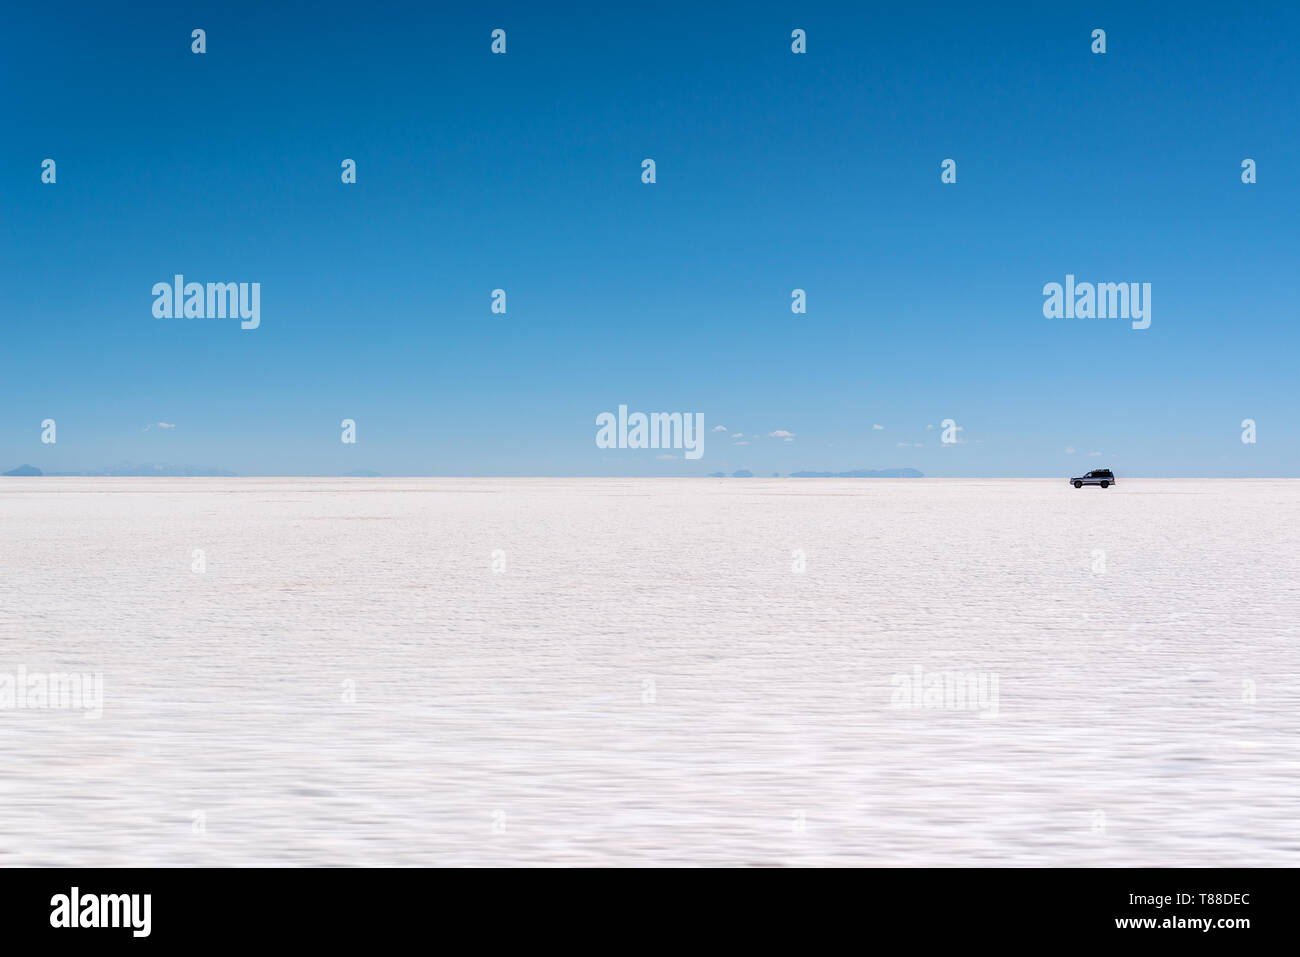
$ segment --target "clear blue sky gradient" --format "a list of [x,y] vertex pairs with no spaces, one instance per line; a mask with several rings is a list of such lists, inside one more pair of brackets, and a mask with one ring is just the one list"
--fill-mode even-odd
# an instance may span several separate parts
[[[244,474],[659,475],[913,467],[935,476],[1061,476],[1104,464],[1130,476],[1300,476],[1298,284],[1300,277],[1300,4],[1076,3],[1000,4],[588,4],[548,13],[533,2],[464,9],[438,4],[200,4],[11,6],[0,34],[4,142],[0,149],[0,471],[28,461],[48,471],[92,469],[124,460],[217,466]],[[595,447],[595,415],[618,408],[703,413],[708,434],[698,462]],[[1121,320],[1045,320],[1041,287],[1070,273],[1082,280],[1151,282],[1152,327],[1136,332]],[[153,318],[151,286],[180,272],[191,280],[261,282],[262,325]],[[963,427],[961,444],[942,447],[937,426],[949,416]],[[488,52],[494,27],[508,30],[508,54]],[[40,421],[58,421],[58,445],[40,444]],[[790,313],[794,287],[808,290],[808,315]],[[940,184],[940,161],[957,160],[958,184]],[[507,290],[508,315],[490,313],[490,291]],[[357,445],[339,442],[341,419],[357,420]],[[339,182],[344,157],[358,161],[357,185]],[[794,27],[808,31],[808,54],[790,53]],[[57,160],[58,184],[40,183],[43,158]],[[1241,184],[1244,157],[1258,161],[1258,184]],[[207,30],[207,54],[189,52],[193,28]],[[1089,52],[1094,27],[1107,30],[1107,54]],[[1258,443],[1242,444],[1240,421],[1258,422]],[[656,159],[658,183],[641,184],[644,157]]]

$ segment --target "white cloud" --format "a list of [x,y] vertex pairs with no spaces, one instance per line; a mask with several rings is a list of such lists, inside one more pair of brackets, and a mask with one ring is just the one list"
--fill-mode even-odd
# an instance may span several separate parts
[[146,425],[142,431],[148,431],[155,427],[168,430],[173,429],[176,427],[174,423],[158,422],[159,423]]
[[883,431],[885,427],[881,425],[877,424],[873,424],[871,429],[878,431]]
[[767,434],[769,438],[780,438],[787,442],[792,442],[796,434],[785,430],[776,430]]
[[710,431],[717,432],[727,432],[727,427],[723,425],[717,425]]
[[732,439],[739,439],[743,438],[743,433],[738,432],[731,435]]

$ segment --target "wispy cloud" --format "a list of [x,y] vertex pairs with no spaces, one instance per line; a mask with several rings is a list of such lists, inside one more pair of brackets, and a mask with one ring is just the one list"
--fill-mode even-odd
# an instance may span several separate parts
[[787,442],[791,442],[795,437],[794,433],[784,430],[776,430],[767,434],[769,438],[780,438]]
[[158,422],[158,423],[147,425],[144,427],[143,431],[148,431],[153,428],[157,428],[166,430],[170,430],[176,427],[174,423]]
[[871,429],[878,431],[882,431],[886,428],[883,425],[873,424]]
[[727,427],[723,425],[715,425],[711,431],[716,432],[727,432]]

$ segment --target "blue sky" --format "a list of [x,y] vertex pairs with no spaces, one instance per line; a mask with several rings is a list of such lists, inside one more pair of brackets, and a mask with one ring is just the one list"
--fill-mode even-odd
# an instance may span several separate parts
[[[462,10],[435,4],[305,5],[287,11],[226,3],[11,8],[0,36],[5,138],[0,149],[0,470],[28,462],[50,471],[91,469],[125,460],[216,466],[244,474],[659,475],[913,467],[935,476],[1060,476],[1104,464],[1128,475],[1300,476],[1296,281],[1300,274],[1299,8],[1293,3],[898,4],[572,5],[557,15],[523,3]],[[699,461],[595,447],[595,415],[618,408],[702,413],[709,432]],[[151,287],[179,272],[189,280],[261,282],[261,328],[243,332],[237,322],[155,319]],[[1152,283],[1152,323],[1044,319],[1042,286],[1070,273],[1082,281]],[[944,417],[963,426],[957,445],[939,443]],[[808,314],[790,313],[791,289],[807,289]],[[791,29],[807,30],[808,54],[790,53]],[[507,290],[507,315],[490,313],[492,289]],[[339,442],[341,419],[357,421],[357,444]],[[940,183],[942,159],[958,161],[958,183]],[[495,27],[507,30],[507,55],[489,53]],[[207,54],[189,52],[193,28],[207,30]],[[343,158],[357,160],[357,184],[339,182]],[[40,443],[44,418],[57,420],[57,445]],[[1092,29],[1107,30],[1107,53],[1090,53]],[[1240,162],[1256,159],[1258,183],[1241,183]],[[1240,422],[1257,421],[1258,443],[1242,444]],[[57,161],[57,183],[40,182],[44,158]],[[645,157],[657,161],[657,183],[640,182]]]

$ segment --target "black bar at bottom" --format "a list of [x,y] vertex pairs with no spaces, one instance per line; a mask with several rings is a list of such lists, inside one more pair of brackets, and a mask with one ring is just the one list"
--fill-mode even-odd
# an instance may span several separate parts
[[105,945],[290,943],[336,947],[417,939],[493,943],[514,937],[533,942],[589,942],[605,947],[698,943],[707,940],[810,943],[834,934],[867,946],[900,936],[918,946],[1097,941],[1235,947],[1290,939],[1294,871],[1254,869],[1138,869],[1114,870],[997,869],[847,869],[798,872],[790,870],[560,870],[330,869],[175,869],[0,869],[0,929],[8,952],[19,943]]

